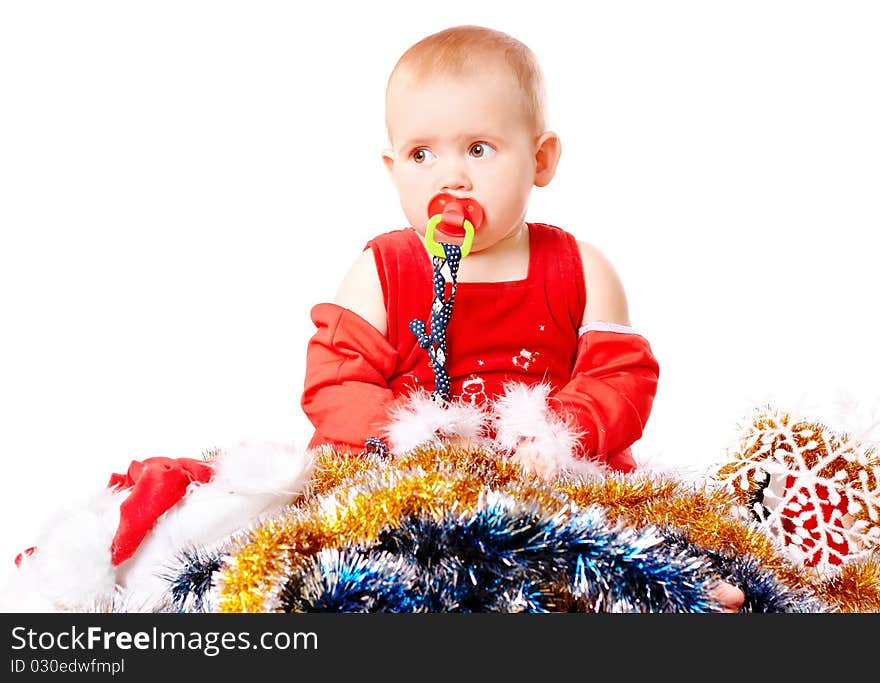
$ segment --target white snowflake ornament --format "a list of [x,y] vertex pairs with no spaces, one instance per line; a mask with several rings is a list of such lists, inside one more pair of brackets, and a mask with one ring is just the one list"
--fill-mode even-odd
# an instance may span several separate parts
[[880,460],[875,450],[845,434],[836,434],[820,423],[768,407],[757,410],[752,420],[743,430],[730,460],[715,469],[712,476],[735,493],[742,506],[764,532],[771,536],[793,560],[824,573],[880,548]]

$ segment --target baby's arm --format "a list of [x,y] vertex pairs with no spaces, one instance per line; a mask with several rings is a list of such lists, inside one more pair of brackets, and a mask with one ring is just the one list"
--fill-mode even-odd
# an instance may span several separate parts
[[587,299],[582,322],[582,327],[597,321],[629,326],[630,323],[627,300],[622,282],[613,266],[601,251],[594,246],[579,240],[578,244],[584,269],[585,286],[587,294]]
[[365,438],[378,435],[385,426],[388,411],[395,398],[387,383],[396,361],[396,352],[385,337],[387,324],[381,287],[371,249],[367,249],[359,256],[343,279],[333,303],[317,304],[310,314],[317,329],[307,346],[305,383],[301,406],[316,430],[316,439],[320,442],[344,443],[357,450],[363,449]]
[[[576,359],[570,381],[550,401],[550,407],[575,431],[580,433],[579,444],[581,455],[606,464],[614,469],[626,471],[633,468],[628,456],[619,456],[641,436],[644,425],[649,416],[656,390],[659,367],[646,339],[630,328],[628,305],[623,285],[614,267],[596,247],[584,242],[578,242],[583,265],[587,297]],[[557,458],[549,458],[535,447],[533,439],[525,439],[514,456],[527,467],[547,478],[551,477],[563,463]]]
[[[659,373],[659,366],[647,340],[631,328],[627,300],[622,283],[614,267],[596,247],[583,242],[578,242],[583,263],[587,298],[576,357],[571,379],[554,398],[560,410],[582,433],[580,440],[584,455],[604,462],[616,469],[630,470],[634,465],[627,449],[641,436],[653,404]],[[614,460],[625,451],[628,462]]]
[[355,312],[372,325],[383,336],[387,336],[387,318],[383,295],[374,257],[371,249],[366,249],[359,256],[343,279],[337,292],[334,303]]

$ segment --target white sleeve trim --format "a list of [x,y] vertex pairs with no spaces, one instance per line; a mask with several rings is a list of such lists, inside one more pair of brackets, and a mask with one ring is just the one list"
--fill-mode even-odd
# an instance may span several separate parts
[[635,329],[629,326],[611,322],[597,321],[592,321],[582,326],[578,329],[578,337],[589,331],[603,331],[630,334],[638,334]]

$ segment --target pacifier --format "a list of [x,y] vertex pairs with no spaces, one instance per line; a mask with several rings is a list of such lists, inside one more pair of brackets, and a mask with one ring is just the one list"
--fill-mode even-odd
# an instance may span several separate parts
[[472,198],[459,198],[447,193],[440,193],[432,198],[429,203],[427,212],[429,217],[425,237],[425,244],[430,253],[441,258],[445,258],[445,252],[441,244],[434,239],[435,230],[451,237],[464,237],[461,247],[461,254],[462,258],[468,255],[472,246],[475,230],[482,224],[484,217],[484,211],[478,202]]

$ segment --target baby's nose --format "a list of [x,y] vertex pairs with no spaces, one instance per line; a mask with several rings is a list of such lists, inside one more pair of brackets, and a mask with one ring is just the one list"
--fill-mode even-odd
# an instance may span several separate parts
[[441,190],[453,190],[466,191],[471,189],[471,181],[466,169],[465,164],[457,160],[448,160],[442,166],[440,170]]

